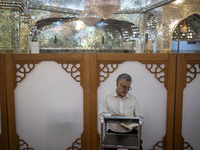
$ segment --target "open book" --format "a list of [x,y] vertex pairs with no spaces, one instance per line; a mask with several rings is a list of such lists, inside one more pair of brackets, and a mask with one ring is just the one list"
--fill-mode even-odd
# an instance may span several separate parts
[[138,124],[132,123],[120,123],[121,126],[122,124],[122,126],[127,128],[127,129],[131,130],[136,127],[138,126]]

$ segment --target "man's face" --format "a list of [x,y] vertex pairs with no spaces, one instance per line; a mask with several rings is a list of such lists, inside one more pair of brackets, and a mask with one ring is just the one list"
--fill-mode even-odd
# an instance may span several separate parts
[[116,91],[119,97],[121,98],[125,97],[129,90],[131,84],[132,83],[125,80],[127,79],[122,79],[121,81],[117,82],[117,86]]

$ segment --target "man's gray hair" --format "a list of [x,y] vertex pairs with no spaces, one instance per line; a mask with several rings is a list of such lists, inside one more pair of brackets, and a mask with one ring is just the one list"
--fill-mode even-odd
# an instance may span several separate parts
[[126,79],[126,81],[131,82],[132,80],[131,76],[129,74],[125,73],[121,74],[117,77],[117,78],[116,82],[120,82],[121,80]]

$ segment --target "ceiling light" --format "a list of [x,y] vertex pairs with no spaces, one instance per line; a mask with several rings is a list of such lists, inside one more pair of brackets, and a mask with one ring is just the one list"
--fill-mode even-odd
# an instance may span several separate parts
[[103,19],[107,19],[111,17],[116,11],[120,9],[120,0],[93,0],[93,2],[92,9],[100,15]]

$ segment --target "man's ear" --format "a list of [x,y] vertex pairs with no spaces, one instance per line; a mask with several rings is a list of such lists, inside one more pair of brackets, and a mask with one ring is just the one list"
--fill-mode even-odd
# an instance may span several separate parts
[[116,82],[116,86],[120,85],[118,84],[120,83]]

